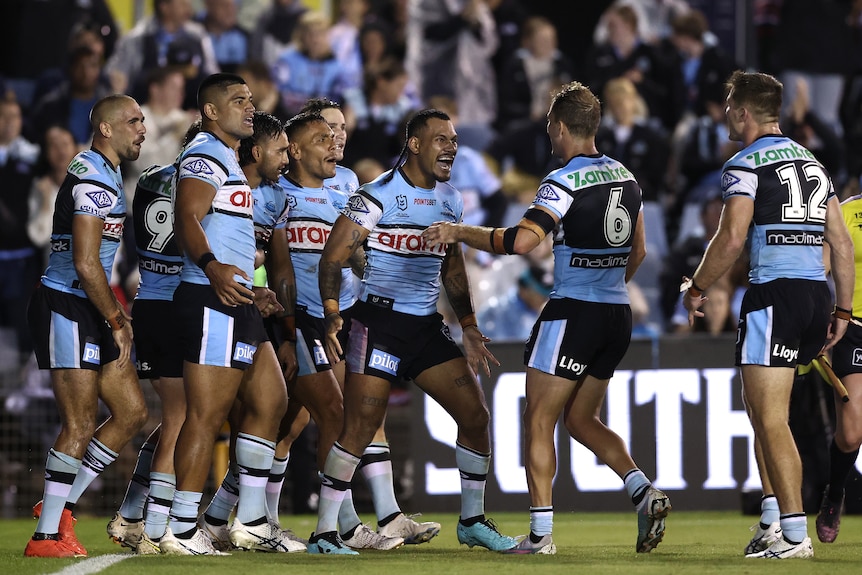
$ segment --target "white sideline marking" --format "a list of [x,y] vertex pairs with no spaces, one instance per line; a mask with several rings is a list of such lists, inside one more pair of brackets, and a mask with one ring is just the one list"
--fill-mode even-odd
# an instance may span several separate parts
[[91,575],[99,572],[117,563],[136,556],[133,554],[108,554],[86,559],[82,561],[68,566],[50,575]]

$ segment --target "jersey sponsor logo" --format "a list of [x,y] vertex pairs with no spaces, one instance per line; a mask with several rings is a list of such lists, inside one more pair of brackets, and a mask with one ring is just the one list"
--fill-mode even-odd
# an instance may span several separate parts
[[86,195],[97,207],[103,209],[110,206],[112,202],[111,197],[106,191],[93,191],[91,192],[87,192]]
[[621,255],[594,255],[572,254],[570,262],[570,267],[597,269],[624,267],[626,266],[629,258],[629,254]]
[[567,371],[570,371],[574,374],[578,376],[582,375],[588,366],[587,364],[578,363],[572,358],[562,355],[558,363],[557,367]]
[[[414,198],[413,205],[428,205],[432,206],[436,205],[436,199],[430,198]],[[461,189],[462,194],[465,192]],[[397,197],[400,198],[404,196]],[[406,197],[405,202],[406,204]]]
[[51,240],[51,252],[62,252],[69,251],[71,244],[71,239],[57,239]]
[[326,198],[318,197],[305,197],[304,200],[305,202],[318,204],[325,205],[328,203]]
[[328,365],[329,361],[326,355],[323,344],[319,339],[314,339],[314,345],[312,350],[314,363],[319,366],[322,365]]
[[97,344],[91,342],[87,342],[84,347],[82,361],[91,364],[100,365],[100,346]]
[[235,345],[233,357],[233,361],[237,361],[248,364],[252,364],[254,355],[256,351],[256,346],[241,342],[237,342]]
[[150,366],[149,362],[138,360],[137,359],[135,363],[136,365],[136,370],[140,372],[147,372],[151,371],[152,367]]
[[241,189],[233,192],[230,196],[230,201],[231,205],[241,208],[251,208],[253,205],[253,196],[250,190],[245,189]]
[[88,166],[84,163],[76,158],[72,160],[67,169],[68,173],[79,176],[88,171]]
[[728,190],[734,185],[742,181],[738,177],[726,171],[722,176],[721,182],[721,186],[722,190]]
[[447,245],[439,244],[433,247],[428,244],[418,232],[402,231],[398,232],[378,232],[372,235],[371,247],[389,248],[384,251],[391,251],[414,254],[437,255],[445,255]]
[[571,173],[566,176],[568,180],[573,180],[573,189],[604,183],[624,181],[632,179],[631,175],[626,168],[622,166],[614,168],[608,167],[608,168],[592,170],[581,170]]
[[115,221],[113,222],[106,220],[103,226],[103,235],[108,237],[117,239],[122,237],[123,233],[124,226],[124,222],[122,220],[118,222]]
[[394,375],[397,375],[397,371],[400,363],[400,358],[374,348],[371,353],[368,362],[368,367]]
[[321,250],[331,231],[331,227],[323,224],[307,224],[303,222],[291,222],[287,230],[288,242],[292,248],[297,248],[299,249],[313,247]]
[[277,208],[274,202],[272,201],[266,201],[264,205],[264,209],[268,212],[273,214],[276,212]]
[[862,348],[854,348],[852,355],[852,365],[857,366],[862,366]]
[[213,175],[214,173],[207,162],[202,159],[197,159],[184,165],[183,168],[189,172],[200,175],[201,174],[209,175]]
[[823,232],[818,232],[799,230],[770,230],[766,232],[766,245],[809,246],[823,246]]
[[775,343],[770,354],[774,357],[780,358],[790,363],[795,363],[798,358],[799,350],[787,347],[783,344]]
[[557,201],[561,198],[551,185],[545,184],[540,187],[537,193],[537,198],[549,202]]
[[358,195],[354,195],[348,200],[347,205],[348,209],[352,211],[366,214],[370,213],[370,211],[362,197]]
[[139,260],[139,266],[141,270],[145,270],[154,273],[162,275],[177,275],[182,271],[183,265],[182,263],[175,263],[165,262],[153,259],[145,259],[143,258]]
[[813,153],[806,149],[788,140],[786,144],[780,147],[772,147],[765,150],[754,151],[746,156],[746,159],[754,161],[755,166],[759,166],[778,161],[787,161],[807,159],[812,160],[816,159]]
[[[407,209],[408,205],[407,201],[407,197],[404,195],[396,195],[396,202],[398,209],[403,211]],[[417,204],[419,199],[414,199],[414,204]]]

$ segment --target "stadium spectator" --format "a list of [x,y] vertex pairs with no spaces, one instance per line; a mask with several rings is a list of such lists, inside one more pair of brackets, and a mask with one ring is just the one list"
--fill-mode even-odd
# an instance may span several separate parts
[[62,82],[44,96],[34,105],[30,118],[30,128],[31,138],[35,140],[41,139],[47,127],[59,123],[70,130],[79,146],[84,146],[90,141],[92,134],[89,113],[96,101],[110,94],[110,89],[101,81],[102,63],[100,55],[88,46],[80,46],[70,56],[66,75]]
[[499,42],[494,19],[486,0],[415,0],[408,3],[406,66],[410,80],[418,89],[420,99],[425,103],[435,94],[455,99],[462,118],[459,134],[459,141],[481,151],[485,149],[493,136],[493,127],[497,114],[497,84],[491,59],[496,52]]
[[638,20],[635,10],[630,6],[624,4],[611,6],[603,16],[603,24],[607,29],[607,41],[594,45],[587,58],[584,76],[592,91],[597,94],[603,94],[607,82],[614,78],[625,77],[634,83],[645,102],[651,116],[657,118],[669,133],[673,130],[679,118],[680,110],[673,98],[673,88],[671,68],[654,45],[647,43],[638,33]]
[[123,35],[118,42],[114,53],[106,62],[106,70],[111,77],[117,91],[129,93],[143,100],[146,96],[146,76],[149,70],[170,65],[183,66],[186,82],[186,92],[183,107],[192,110],[196,105],[196,93],[201,80],[209,75],[219,71],[211,40],[202,25],[192,20],[191,0],[154,0],[154,15],[139,21],[133,29]]
[[50,252],[50,241],[56,197],[66,175],[66,169],[78,151],[74,138],[68,129],[60,125],[54,125],[47,129],[42,139],[40,159],[36,167],[35,176],[29,195],[29,216],[27,226],[27,232],[34,245],[42,251],[41,270],[47,265]]
[[484,334],[494,342],[517,341],[522,342],[527,340],[533,327],[550,295],[553,284],[553,274],[549,270],[534,265],[529,267],[518,276],[515,286],[507,292],[492,296],[477,312],[477,320]]
[[197,112],[184,110],[182,106],[185,95],[185,78],[181,69],[176,67],[167,67],[150,70],[147,75],[147,98],[141,107],[147,121],[149,145],[143,150],[136,161],[124,165],[124,177],[126,184],[126,190],[134,190],[143,171],[154,165],[164,166],[172,164],[180,150],[180,145],[190,125],[198,116]]
[[238,67],[249,59],[250,34],[238,24],[238,0],[204,0],[205,10],[196,18],[204,27],[213,47],[216,61],[221,70],[227,72],[235,72]]
[[281,96],[282,103],[287,112],[293,115],[297,113],[309,98],[325,98],[340,101],[349,79],[347,74],[333,53],[328,37],[330,26],[328,17],[321,11],[308,11],[301,16],[294,32],[293,42],[280,53],[272,69],[272,75]]
[[390,56],[377,66],[370,67],[366,70],[363,87],[345,90],[343,110],[346,119],[348,136],[352,145],[345,150],[344,164],[349,167],[359,160],[365,158],[372,158],[388,169],[399,152],[403,137],[402,133],[404,118],[419,106],[418,102],[412,99],[407,92],[408,76],[402,62]]
[[371,6],[369,0],[341,0],[338,7],[338,16],[330,31],[329,37],[333,52],[348,76],[345,85],[351,87],[360,86],[362,82],[362,75],[363,61],[359,39],[360,31],[365,23]]
[[270,68],[262,62],[250,60],[240,65],[236,70],[236,74],[243,77],[252,93],[256,110],[267,112],[277,117],[283,122],[292,117],[284,106],[277,88],[273,80]]
[[295,30],[302,15],[308,11],[302,0],[272,0],[271,5],[260,13],[257,19],[255,27],[251,35],[251,40],[249,60],[262,62],[270,67],[274,65],[279,56],[293,41]]
[[42,256],[28,236],[27,227],[29,208],[28,197],[40,151],[39,146],[25,139],[21,134],[23,121],[21,106],[10,92],[5,99],[0,100],[0,189],[0,275],[4,279],[0,284],[0,328],[11,330],[14,334],[18,352],[17,365],[23,364],[32,351],[32,343],[26,317],[27,302],[41,272]]
[[668,137],[662,128],[648,123],[648,111],[633,82],[624,77],[612,79],[605,84],[603,124],[596,135],[596,146],[600,152],[615,158],[628,168],[640,184],[644,202],[656,202],[663,203],[666,199],[666,190],[665,179],[668,165],[669,153]]
[[537,120],[544,120],[547,112],[548,94],[561,85],[573,80],[573,63],[558,50],[557,33],[553,23],[541,16],[532,16],[525,21],[522,28],[521,47],[502,66],[501,73],[498,79],[499,108],[496,123],[497,131],[504,131],[514,122],[526,119]]

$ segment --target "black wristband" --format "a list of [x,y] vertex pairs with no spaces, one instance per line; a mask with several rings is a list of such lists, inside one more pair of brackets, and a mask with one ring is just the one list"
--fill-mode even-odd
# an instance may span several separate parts
[[217,261],[215,255],[211,252],[205,252],[197,261],[197,266],[203,271],[205,271],[206,266],[213,261]]

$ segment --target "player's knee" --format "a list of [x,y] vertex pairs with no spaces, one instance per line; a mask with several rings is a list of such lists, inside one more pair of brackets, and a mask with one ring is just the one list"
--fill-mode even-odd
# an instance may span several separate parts
[[858,449],[862,446],[862,424],[856,428],[846,428],[841,430],[835,434],[834,439],[835,443],[839,450],[846,453],[850,453]]
[[487,433],[490,421],[490,414],[486,406],[480,404],[472,411],[468,413],[466,417],[462,417],[457,423],[461,432],[468,436],[481,435]]

